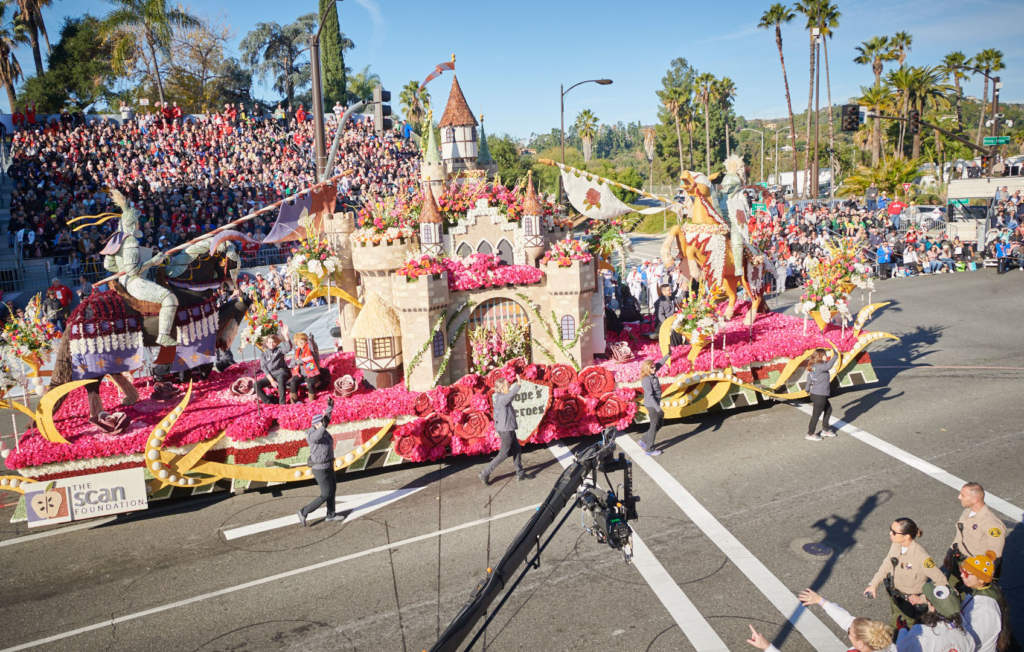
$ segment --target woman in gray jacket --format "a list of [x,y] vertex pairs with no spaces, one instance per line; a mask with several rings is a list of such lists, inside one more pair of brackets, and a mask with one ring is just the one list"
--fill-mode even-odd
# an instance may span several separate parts
[[523,470],[521,456],[521,448],[516,432],[518,428],[515,410],[512,404],[515,397],[519,390],[519,383],[510,386],[506,378],[497,378],[494,383],[494,391],[492,399],[494,422],[495,428],[500,438],[500,449],[497,455],[480,474],[481,481],[486,485],[490,485],[490,474],[511,454],[517,476],[517,481],[523,481],[529,479]]
[[[830,391],[830,372],[837,360],[838,355],[833,355],[832,359],[826,359],[827,352],[823,349],[817,349],[810,356],[806,365],[806,388],[812,403],[812,414],[808,428],[806,439],[813,441],[821,441],[823,437],[835,437],[836,433],[830,426],[830,420],[832,409],[829,401]],[[820,434],[815,433],[816,423],[820,415],[822,422],[822,430]]]
[[638,441],[638,445],[645,450],[648,456],[656,456],[661,455],[662,451],[653,448],[655,439],[664,419],[664,412],[661,407],[661,383],[655,374],[669,359],[671,354],[667,354],[658,363],[646,359],[641,366],[642,385],[644,396],[643,400],[650,419],[649,431]]

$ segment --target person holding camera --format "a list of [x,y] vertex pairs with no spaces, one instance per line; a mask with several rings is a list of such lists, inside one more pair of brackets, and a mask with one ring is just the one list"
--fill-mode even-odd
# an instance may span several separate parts
[[890,547],[878,570],[864,591],[866,597],[875,598],[878,584],[883,583],[890,597],[893,629],[897,629],[901,626],[912,627],[922,613],[915,605],[924,603],[915,602],[915,598],[920,598],[925,584],[929,579],[936,585],[947,585],[948,581],[926,550],[916,541],[924,534],[913,520],[902,517],[896,519],[889,528]]
[[309,465],[320,490],[319,496],[298,511],[299,522],[305,527],[307,516],[326,502],[327,508],[326,522],[344,521],[344,516],[337,516],[335,502],[337,481],[334,468],[334,441],[328,429],[334,406],[334,401],[332,396],[327,402],[325,413],[313,417],[311,427],[306,433],[306,439],[309,446]]
[[518,482],[530,479],[522,468],[521,447],[517,435],[518,425],[515,410],[512,404],[520,387],[518,383],[511,385],[505,377],[500,377],[495,380],[492,401],[495,429],[499,436],[501,442],[498,454],[484,469],[479,476],[484,485],[490,485],[490,476],[497,467],[507,458],[511,455]]

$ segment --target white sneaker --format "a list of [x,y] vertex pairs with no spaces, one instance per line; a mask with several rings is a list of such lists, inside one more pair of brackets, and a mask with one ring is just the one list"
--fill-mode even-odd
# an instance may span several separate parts
[[805,436],[805,439],[812,441],[816,441],[818,442],[822,441],[822,437],[820,434],[814,433],[816,434],[809,434]]
[[837,435],[836,431],[831,429],[828,429],[821,431],[820,436],[823,437],[836,437]]

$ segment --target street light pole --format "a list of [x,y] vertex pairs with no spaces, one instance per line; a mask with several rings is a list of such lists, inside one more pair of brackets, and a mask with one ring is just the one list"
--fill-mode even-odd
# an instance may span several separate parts
[[567,89],[564,88],[564,84],[560,84],[560,130],[561,152],[561,163],[565,165],[564,136],[564,96],[574,88],[582,84],[593,82],[602,85],[609,85],[614,82],[609,79],[593,79],[579,82],[575,84]]
[[[322,92],[321,69],[319,50],[319,40],[327,14],[342,0],[333,0],[320,17],[317,32],[310,39],[309,45],[313,111],[314,129],[314,150],[317,178],[323,178],[327,159]],[[340,124],[336,127],[340,130],[344,128],[344,124]]]
[[760,172],[759,176],[760,182],[764,183],[764,131],[751,128],[744,128],[740,131],[751,131],[760,134],[761,140],[760,168]]
[[786,127],[781,130],[776,130],[775,133],[775,181],[776,185],[781,185],[779,178],[778,162],[779,148],[779,134],[790,129],[790,127]]

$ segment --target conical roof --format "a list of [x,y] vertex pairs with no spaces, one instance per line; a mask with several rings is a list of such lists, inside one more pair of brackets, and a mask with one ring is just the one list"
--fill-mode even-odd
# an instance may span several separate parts
[[424,184],[423,187],[424,202],[420,212],[418,221],[421,223],[441,223],[443,220],[435,201],[434,196],[429,184]]
[[439,124],[440,128],[455,126],[477,126],[477,122],[466,101],[456,76],[453,76],[453,81],[448,101]]
[[483,115],[481,115],[480,120],[478,155],[478,163],[482,165],[488,165],[494,162],[490,153],[483,125]]
[[523,215],[543,216],[543,211],[532,181],[532,170],[527,175],[527,185],[526,192],[523,203]]
[[391,307],[376,293],[368,290],[364,304],[351,329],[350,336],[356,339],[369,339],[385,337],[401,337],[400,320],[395,310]]
[[432,119],[432,111],[428,111],[425,128],[427,129],[428,133],[426,148],[423,154],[423,161],[430,163],[440,163],[441,161],[437,140],[435,136]]

